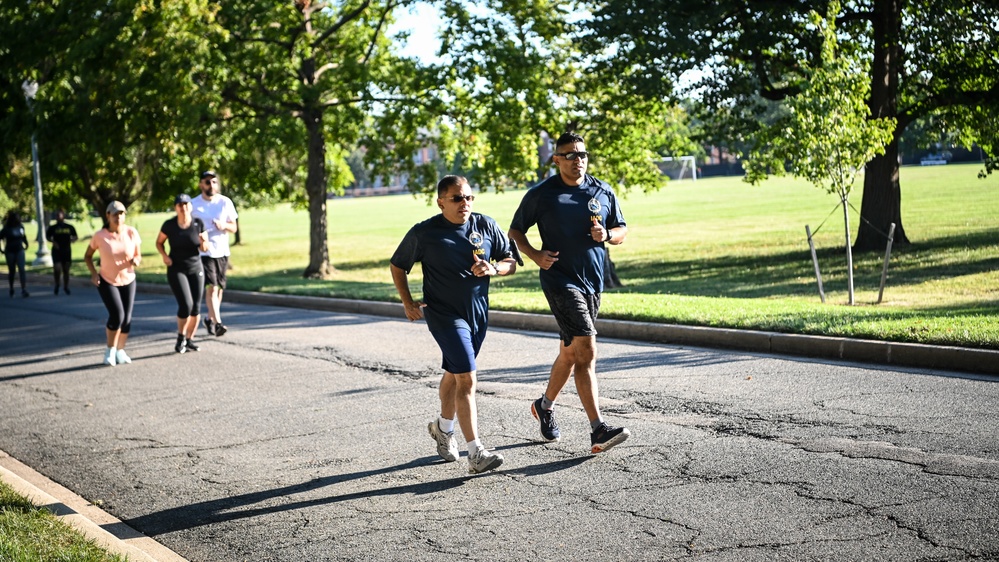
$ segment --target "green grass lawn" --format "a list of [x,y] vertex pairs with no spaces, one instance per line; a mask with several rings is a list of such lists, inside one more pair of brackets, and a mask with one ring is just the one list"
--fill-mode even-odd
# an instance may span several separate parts
[[[658,193],[627,193],[622,204],[629,227],[628,241],[610,252],[625,287],[605,293],[601,317],[646,321],[994,348],[999,349],[999,176],[978,179],[979,164],[902,168],[903,225],[913,245],[893,250],[884,301],[876,305],[884,251],[854,255],[856,306],[848,306],[842,213],[835,197],[803,181],[776,177],[756,187],[731,177],[672,182]],[[397,300],[388,269],[390,255],[409,227],[437,211],[424,197],[400,196],[329,200],[329,251],[336,273],[328,282],[301,278],[308,261],[308,214],[286,206],[241,210],[241,244],[233,249],[230,289],[378,300]],[[548,313],[533,264],[529,263],[514,276],[493,281],[492,304],[495,309]],[[128,219],[141,230],[145,260],[139,274],[142,281],[165,282],[165,268],[155,251],[154,241],[160,225],[171,213],[132,214]],[[474,210],[493,216],[505,229],[524,192],[479,193]],[[820,302],[805,232],[808,223],[814,234],[828,303]],[[98,221],[76,223],[81,236],[99,227]],[[859,210],[863,191],[858,184],[851,202]],[[851,208],[852,238],[860,219]],[[419,289],[419,271],[410,277],[412,287]],[[73,255],[82,257],[85,241],[80,242]],[[73,271],[85,275],[82,262]],[[535,228],[528,235],[537,241]]]
[[61,561],[88,562],[123,562],[126,558],[108,553],[44,509],[36,508],[25,498],[19,495],[5,483],[0,482],[0,560],[7,562]]

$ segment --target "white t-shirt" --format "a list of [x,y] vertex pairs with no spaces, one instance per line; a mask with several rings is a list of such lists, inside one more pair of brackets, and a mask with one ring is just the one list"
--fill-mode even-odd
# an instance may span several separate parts
[[217,194],[212,201],[205,200],[201,195],[192,199],[193,209],[192,214],[194,218],[200,218],[204,223],[208,237],[208,252],[201,251],[199,255],[215,258],[230,256],[229,231],[217,229],[213,221],[217,219],[223,222],[234,222],[238,216],[234,205],[230,198],[223,195]]

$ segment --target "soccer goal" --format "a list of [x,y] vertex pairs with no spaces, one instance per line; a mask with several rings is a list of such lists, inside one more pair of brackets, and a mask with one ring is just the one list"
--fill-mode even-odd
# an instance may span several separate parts
[[697,179],[697,170],[695,156],[689,154],[688,156],[670,157],[665,157],[661,159],[660,167],[664,173],[674,180],[682,180],[688,178],[696,182]]

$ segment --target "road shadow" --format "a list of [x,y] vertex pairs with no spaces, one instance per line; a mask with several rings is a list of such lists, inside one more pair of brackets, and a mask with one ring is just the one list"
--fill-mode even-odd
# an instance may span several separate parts
[[[378,488],[338,495],[331,495],[307,500],[282,502],[282,498],[368,478],[438,464],[438,457],[423,457],[401,464],[383,468],[318,478],[303,483],[257,492],[190,504],[152,513],[128,520],[127,524],[148,536],[154,536],[208,525],[319,506],[331,505],[346,501],[386,496],[438,494],[464,485],[472,479],[509,476],[535,477],[574,467],[594,457],[587,455],[546,463],[542,463],[506,470],[500,470],[478,475],[470,475],[431,482],[423,482]],[[256,506],[270,501],[270,505]]]

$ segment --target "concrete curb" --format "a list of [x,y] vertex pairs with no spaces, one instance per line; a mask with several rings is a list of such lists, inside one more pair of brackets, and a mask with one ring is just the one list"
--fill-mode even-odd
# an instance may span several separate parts
[[[783,333],[615,320],[597,320],[597,329],[602,337],[680,345],[737,350],[752,352],[932,369],[959,371],[978,374],[999,375],[999,350],[982,349]],[[404,314],[399,303],[264,293],[247,291],[226,290],[225,301],[321,311],[403,318]],[[503,328],[557,333],[557,326],[552,316],[493,310],[489,312],[491,325]],[[139,291],[160,294],[172,294],[166,284],[139,283]],[[72,278],[72,286],[89,287],[89,279]],[[49,287],[52,281],[48,277],[30,276]]]
[[[807,335],[614,320],[597,320],[598,333],[603,337],[679,345],[740,350],[752,352],[956,371],[984,374],[999,375],[999,350],[993,350]],[[374,315],[400,318],[405,317],[400,303],[394,303],[333,298],[286,295],[227,290],[224,300],[249,304],[291,307],[319,311]],[[547,332],[558,332],[553,316],[493,310],[490,314],[490,325],[511,329]],[[166,285],[141,284],[142,291],[170,294]]]
[[164,546],[136,530],[69,490],[45,477],[4,452],[0,450],[0,479],[20,495],[25,497],[36,506],[49,510],[60,520],[74,528],[102,548],[112,553],[126,557],[131,562],[188,562]]

